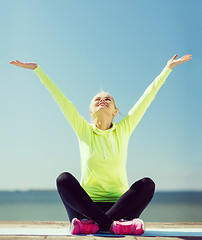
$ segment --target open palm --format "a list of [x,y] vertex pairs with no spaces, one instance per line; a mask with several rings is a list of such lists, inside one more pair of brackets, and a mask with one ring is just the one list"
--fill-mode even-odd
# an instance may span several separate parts
[[11,61],[10,64],[12,64],[16,66],[28,69],[30,69],[34,70],[38,65],[35,63],[24,63],[17,60],[13,61]]
[[190,54],[184,56],[178,59],[176,59],[178,55],[176,55],[178,54],[174,55],[174,57],[167,62],[167,66],[172,69],[173,68],[178,65],[185,62],[190,60],[192,59],[192,55]]

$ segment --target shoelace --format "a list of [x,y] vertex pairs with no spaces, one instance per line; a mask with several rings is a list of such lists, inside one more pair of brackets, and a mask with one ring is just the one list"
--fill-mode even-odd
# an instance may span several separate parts
[[119,228],[121,231],[120,230],[121,234],[131,234],[132,233],[131,226],[126,226],[128,225],[122,226],[124,225],[120,226],[119,227]]
[[92,233],[93,231],[93,229],[94,225],[92,224],[87,224],[82,222],[81,228],[81,232],[84,233],[89,234],[87,233]]

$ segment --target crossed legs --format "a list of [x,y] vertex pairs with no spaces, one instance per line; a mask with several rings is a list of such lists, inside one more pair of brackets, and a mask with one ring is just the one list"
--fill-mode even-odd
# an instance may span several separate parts
[[136,182],[120,197],[116,203],[110,202],[105,203],[103,202],[93,202],[92,200],[82,187],[75,177],[71,174],[66,172],[59,175],[57,179],[57,185],[58,191],[68,214],[70,222],[74,218],[82,219],[86,218],[94,220],[103,230],[109,230],[110,227],[114,220],[124,219],[128,220],[132,220],[134,218],[138,218],[149,203],[153,196],[155,189],[155,185],[153,181],[149,178],[144,178]]

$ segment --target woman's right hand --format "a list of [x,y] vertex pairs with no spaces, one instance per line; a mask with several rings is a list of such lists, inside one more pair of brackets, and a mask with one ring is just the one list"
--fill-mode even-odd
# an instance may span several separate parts
[[14,65],[20,67],[33,70],[37,67],[39,66],[35,63],[24,63],[17,60],[16,60],[14,61],[9,62],[9,63]]

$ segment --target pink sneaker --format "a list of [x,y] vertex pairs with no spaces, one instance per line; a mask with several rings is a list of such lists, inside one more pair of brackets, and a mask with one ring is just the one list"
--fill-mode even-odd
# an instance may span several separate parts
[[92,234],[96,233],[99,229],[99,226],[92,220],[80,220],[76,218],[74,218],[73,220],[72,218],[71,227],[71,234]]
[[126,235],[140,235],[144,233],[144,224],[142,220],[137,218],[130,221],[115,221],[113,222],[113,226],[112,230],[115,234]]

